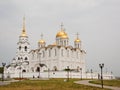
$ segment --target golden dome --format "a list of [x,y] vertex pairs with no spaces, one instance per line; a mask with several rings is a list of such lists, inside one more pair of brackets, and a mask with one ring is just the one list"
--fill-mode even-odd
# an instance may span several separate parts
[[80,39],[78,38],[74,40],[76,41],[74,42],[80,42]]
[[67,35],[63,35],[63,36],[60,37],[64,39],[65,39],[69,37]]
[[38,44],[39,43],[41,43],[42,44],[46,42],[43,40],[39,40]]
[[61,30],[61,31],[57,33],[56,37],[67,38],[68,38],[67,33],[64,32],[66,31]]
[[25,29],[24,31],[23,29],[21,36],[24,36],[22,37],[27,36],[26,33]]

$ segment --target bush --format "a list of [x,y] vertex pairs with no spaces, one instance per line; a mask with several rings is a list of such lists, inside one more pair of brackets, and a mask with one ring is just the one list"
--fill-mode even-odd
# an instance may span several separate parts
[[0,67],[0,73],[3,73],[3,67]]

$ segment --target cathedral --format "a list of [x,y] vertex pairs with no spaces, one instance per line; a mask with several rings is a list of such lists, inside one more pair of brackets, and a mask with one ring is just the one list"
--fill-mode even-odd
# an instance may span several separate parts
[[[81,40],[79,39],[78,32],[77,34],[74,41],[74,46],[70,45],[69,42],[69,37],[65,30],[64,29],[62,24],[61,27],[59,31],[57,33],[55,37],[55,42],[54,44],[46,45],[46,41],[43,39],[43,35],[41,33],[41,39],[37,42],[38,46],[38,47],[32,50],[30,48],[30,44],[28,36],[26,32],[25,23],[25,18],[23,18],[23,26],[22,31],[19,37],[19,41],[17,43],[17,48],[16,55],[11,62],[11,63],[4,68],[4,74],[7,79],[7,77],[16,78],[36,78],[40,77],[47,78],[45,77],[58,78],[64,78],[68,77],[73,78],[94,78],[98,78],[98,72],[96,73],[91,72],[86,72],[86,65],[85,61],[86,53],[81,47]],[[108,79],[111,78],[112,75],[108,74],[104,74],[104,77]],[[69,73],[67,72],[69,69]]]
[[[75,40],[74,41],[74,46],[69,45],[69,37],[68,35],[63,28],[63,25],[61,25],[61,28],[57,33],[55,37],[55,42],[54,44],[46,45],[46,41],[43,39],[43,35],[41,35],[41,39],[38,42],[38,48],[31,50],[30,48],[30,44],[28,36],[26,32],[25,23],[25,17],[23,20],[23,26],[21,35],[19,36],[19,40],[17,43],[17,50],[15,58],[12,60],[10,64],[6,66],[5,71],[6,75],[11,75],[11,77],[19,77],[20,72],[25,74],[41,72],[42,73],[50,71],[63,72],[68,68],[72,71],[77,72],[79,72],[81,69],[84,74],[85,70],[85,57],[86,53],[81,47],[81,41],[79,38],[78,33]],[[26,75],[29,77],[31,76]],[[32,74],[31,77],[33,76]]]

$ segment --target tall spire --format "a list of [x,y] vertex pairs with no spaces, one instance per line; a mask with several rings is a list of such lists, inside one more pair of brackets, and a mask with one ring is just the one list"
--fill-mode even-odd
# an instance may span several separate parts
[[23,24],[22,35],[20,36],[28,36],[26,35],[25,24],[25,15],[23,18]]

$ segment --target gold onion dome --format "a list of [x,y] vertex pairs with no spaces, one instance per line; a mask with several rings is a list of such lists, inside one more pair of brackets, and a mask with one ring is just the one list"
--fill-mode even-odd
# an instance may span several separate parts
[[68,38],[67,34],[62,36],[60,37],[64,39]]
[[56,37],[64,38],[68,38],[68,37],[67,33],[63,30],[59,31],[56,35]]
[[74,40],[76,41],[74,42],[80,42],[80,39],[78,38]]
[[43,39],[38,41],[40,42],[38,43],[44,44],[45,42]]
[[75,42],[81,42],[81,41],[78,36],[79,34],[80,33],[75,34],[77,35],[77,39],[76,37]]
[[45,40],[43,40],[43,34],[41,34],[41,40],[38,41],[38,43],[43,44],[45,43]]
[[22,37],[27,36],[25,30],[23,30],[21,36],[24,36]]

